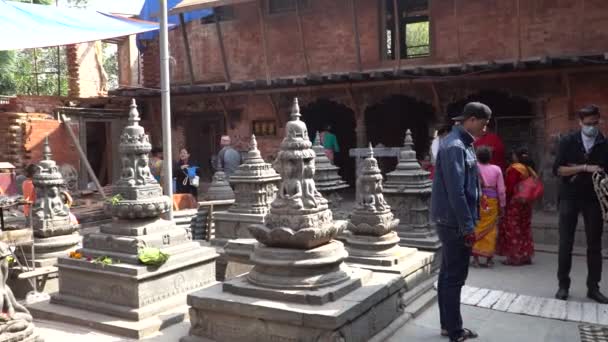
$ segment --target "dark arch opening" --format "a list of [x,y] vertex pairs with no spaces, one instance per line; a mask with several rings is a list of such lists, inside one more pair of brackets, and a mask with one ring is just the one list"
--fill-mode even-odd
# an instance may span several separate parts
[[488,126],[490,130],[494,131],[501,139],[505,146],[506,158],[508,163],[510,156],[510,152],[521,146],[526,146],[537,159],[542,151],[539,148],[536,137],[539,133],[533,123],[535,115],[533,104],[526,98],[511,95],[505,92],[493,90],[483,90],[468,97],[448,104],[447,109],[449,117],[457,116],[468,102],[476,101],[481,102],[489,106],[493,113],[492,118]]
[[[375,146],[380,143],[387,147],[402,147],[407,128],[411,130],[415,145],[414,146],[419,160],[423,159],[427,153],[430,145],[429,126],[435,119],[434,111],[432,106],[428,104],[407,96],[401,95],[393,95],[367,108],[365,112],[365,121],[367,132],[368,141]],[[396,157],[380,161],[383,172],[389,172],[393,170],[397,163]]]
[[354,112],[349,108],[343,105],[327,99],[319,99],[303,107],[301,111],[303,120],[307,125],[311,141],[314,141],[317,131],[320,131],[325,125],[330,124],[338,140],[340,152],[335,155],[335,165],[341,168],[339,172],[342,178],[352,186],[355,184],[355,160],[349,157],[349,149],[356,147],[356,135],[355,130],[356,124]]

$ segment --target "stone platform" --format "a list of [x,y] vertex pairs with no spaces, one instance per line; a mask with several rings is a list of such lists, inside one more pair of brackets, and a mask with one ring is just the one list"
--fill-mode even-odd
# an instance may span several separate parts
[[[400,291],[404,286],[404,280],[400,275],[374,272],[363,286],[345,295],[339,299],[321,306],[311,304],[289,303],[279,300],[269,300],[239,295],[222,291],[222,287],[231,286],[244,281],[243,277],[221,284],[217,284],[188,296],[188,304],[192,306],[190,313],[192,327],[189,336],[182,338],[180,342],[225,341],[291,341],[295,342],[330,341],[366,341],[386,327],[402,313],[400,308],[401,300]],[[301,295],[306,295],[309,291],[303,290]]]
[[139,321],[122,320],[115,317],[96,312],[91,310],[74,308],[61,305],[53,304],[49,302],[43,302],[27,306],[34,317],[38,320],[46,320],[76,325],[132,339],[140,339],[154,334],[161,330],[184,321],[188,319],[188,306],[184,305],[163,312],[155,316]]
[[112,265],[92,264],[88,261],[64,258],[59,260],[59,277],[61,292],[52,296],[51,302],[112,315],[128,320],[140,320],[159,314],[168,308],[185,302],[185,295],[208,284],[214,280],[215,270],[215,259],[217,255],[213,249],[202,249],[195,243],[191,243],[191,251],[171,256],[167,262],[158,268],[143,265],[123,264]]

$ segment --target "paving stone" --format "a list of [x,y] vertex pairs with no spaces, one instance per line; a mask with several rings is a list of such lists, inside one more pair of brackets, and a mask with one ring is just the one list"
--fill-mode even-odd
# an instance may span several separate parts
[[517,296],[517,294],[511,293],[507,293],[505,292],[492,307],[493,310],[502,311],[506,311]]
[[488,289],[478,289],[480,290],[471,293],[465,298],[464,298],[462,302],[463,304],[475,306],[491,291]]
[[553,319],[565,320],[567,313],[567,308],[566,301],[548,298],[547,297],[545,305],[541,309],[539,315],[541,317]]
[[461,303],[465,297],[466,298],[472,294],[473,293],[479,290],[480,289],[476,287],[466,286],[466,285],[462,287],[461,294]]
[[597,324],[598,322],[598,304],[596,303],[583,303],[582,308],[582,321],[585,322],[593,324]]
[[530,303],[530,302],[535,298],[530,296],[524,295],[518,295],[513,301],[509,307],[506,311],[512,313],[519,314],[523,313],[525,309]]
[[487,308],[491,308],[500,298],[505,292],[498,290],[491,290],[477,305],[478,307]]
[[577,302],[569,301],[567,303],[567,313],[566,320],[570,321],[574,321],[578,322],[582,321],[582,311],[583,307],[581,302]]
[[608,305],[603,304],[599,304],[601,305],[598,305],[598,323],[602,325],[608,325]]
[[543,307],[545,306],[548,299],[547,298],[539,297],[531,297],[531,299],[523,309],[522,312],[523,314],[533,316],[539,316],[540,313]]

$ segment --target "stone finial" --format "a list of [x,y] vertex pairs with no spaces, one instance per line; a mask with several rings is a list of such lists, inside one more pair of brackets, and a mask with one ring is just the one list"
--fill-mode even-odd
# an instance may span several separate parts
[[300,113],[300,109],[298,99],[299,98],[295,97],[293,103],[291,113],[291,120],[300,120],[301,115]]
[[403,145],[406,150],[413,150],[414,143],[413,141],[412,134],[410,129],[407,129],[404,140],[404,145]]
[[139,112],[138,111],[136,102],[135,98],[134,100],[133,98],[130,106],[129,117],[129,123],[132,125],[138,125],[138,124],[140,120]]
[[251,139],[250,146],[250,150],[257,150],[258,148],[257,140],[256,139],[255,134],[252,134]]
[[315,139],[313,143],[313,146],[318,147],[316,146],[321,146],[321,142],[320,133],[321,132],[317,131],[315,137]]
[[49,143],[48,134],[45,138],[43,149],[43,152],[44,160],[50,160],[52,159],[52,155],[51,150]]
[[372,145],[370,141],[368,149],[367,158],[374,158],[373,146]]

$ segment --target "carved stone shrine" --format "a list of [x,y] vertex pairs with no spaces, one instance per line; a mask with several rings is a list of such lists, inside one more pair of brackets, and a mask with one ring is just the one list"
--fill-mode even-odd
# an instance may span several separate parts
[[214,174],[209,188],[203,197],[203,201],[226,200],[231,200],[235,199],[235,195],[228,181],[225,173],[221,167],[214,173]]
[[[119,149],[122,171],[120,179],[113,185],[113,197],[106,202],[106,210],[112,214],[113,222],[101,226],[98,233],[87,234],[83,239],[83,248],[78,251],[83,258],[60,258],[58,263],[59,271],[59,292],[52,296],[51,302],[55,305],[47,309],[53,312],[52,318],[89,316],[80,311],[92,312],[104,315],[85,323],[97,329],[108,330],[133,338],[140,338],[184,319],[184,314],[186,294],[215,281],[215,261],[217,254],[213,248],[203,248],[189,238],[186,230],[175,226],[174,222],[162,219],[160,215],[166,212],[171,204],[169,197],[163,196],[161,187],[150,172],[148,158],[151,148],[148,136],[139,124],[140,119],[134,99],[129,114],[129,122],[121,134]],[[161,266],[142,265],[137,255],[145,247],[159,249],[170,256]],[[98,258],[107,262],[94,262]]]
[[347,261],[352,265],[378,271],[398,273],[410,280],[419,281],[430,277],[430,265],[433,259],[432,253],[420,252],[414,248],[399,246],[400,238],[394,230],[400,221],[395,219],[390,207],[384,199],[382,191],[382,176],[376,160],[373,156],[373,150],[370,144],[368,157],[364,160],[360,174],[357,179],[357,205],[351,214],[348,226],[348,231],[344,238],[349,255]]
[[398,275],[374,272],[360,268],[352,268],[343,262],[348,256],[343,244],[333,239],[347,224],[343,221],[334,221],[326,201],[316,188],[314,179],[315,169],[315,154],[308,136],[306,125],[300,119],[298,103],[295,99],[290,121],[286,124],[286,135],[281,144],[275,167],[282,177],[281,185],[264,223],[249,226],[249,230],[258,242],[249,257],[254,267],[249,273],[189,295],[191,326],[189,336],[182,338],[181,342],[200,341],[360,341],[367,340],[391,323],[401,312],[399,308],[399,292],[403,279]]
[[324,197],[328,199],[331,208],[336,209],[342,199],[338,192],[338,191],[349,187],[349,185],[342,179],[338,173],[340,167],[334,166],[326,155],[323,146],[321,145],[319,132],[318,131],[312,148],[315,152],[316,156],[315,162],[316,168],[316,172],[314,178],[318,191],[322,193]]
[[416,157],[416,153],[413,148],[414,144],[410,130],[406,131],[404,146],[400,153],[399,161],[395,170],[387,174],[387,179],[383,191],[386,198],[400,222],[397,228],[398,235],[401,239],[400,245],[436,252],[442,247],[435,230],[431,229],[429,212],[432,187],[432,182],[429,177],[430,173],[422,169]]
[[254,224],[263,224],[270,207],[270,203],[275,199],[281,177],[276,172],[271,165],[263,160],[257,146],[256,137],[252,135],[250,149],[244,161],[230,178],[230,182],[234,187],[235,202],[225,211],[216,212],[214,216],[215,228],[215,238],[211,243],[220,246],[224,246],[228,240],[239,238],[251,238],[247,226]]
[[43,339],[36,334],[32,316],[28,310],[16,300],[11,289],[7,284],[9,273],[8,257],[12,255],[8,245],[0,241],[0,342],[43,342]]
[[32,211],[32,221],[34,236],[35,260],[32,260],[31,249],[26,248],[26,258],[34,262],[37,267],[51,266],[57,263],[57,258],[68,256],[69,252],[75,250],[81,239],[76,225],[71,224],[70,217],[70,210],[64,200],[62,192],[66,190],[66,184],[56,163],[53,159],[47,136],[43,148],[43,159],[37,165],[37,169],[33,177],[33,183],[36,193],[36,199]]

